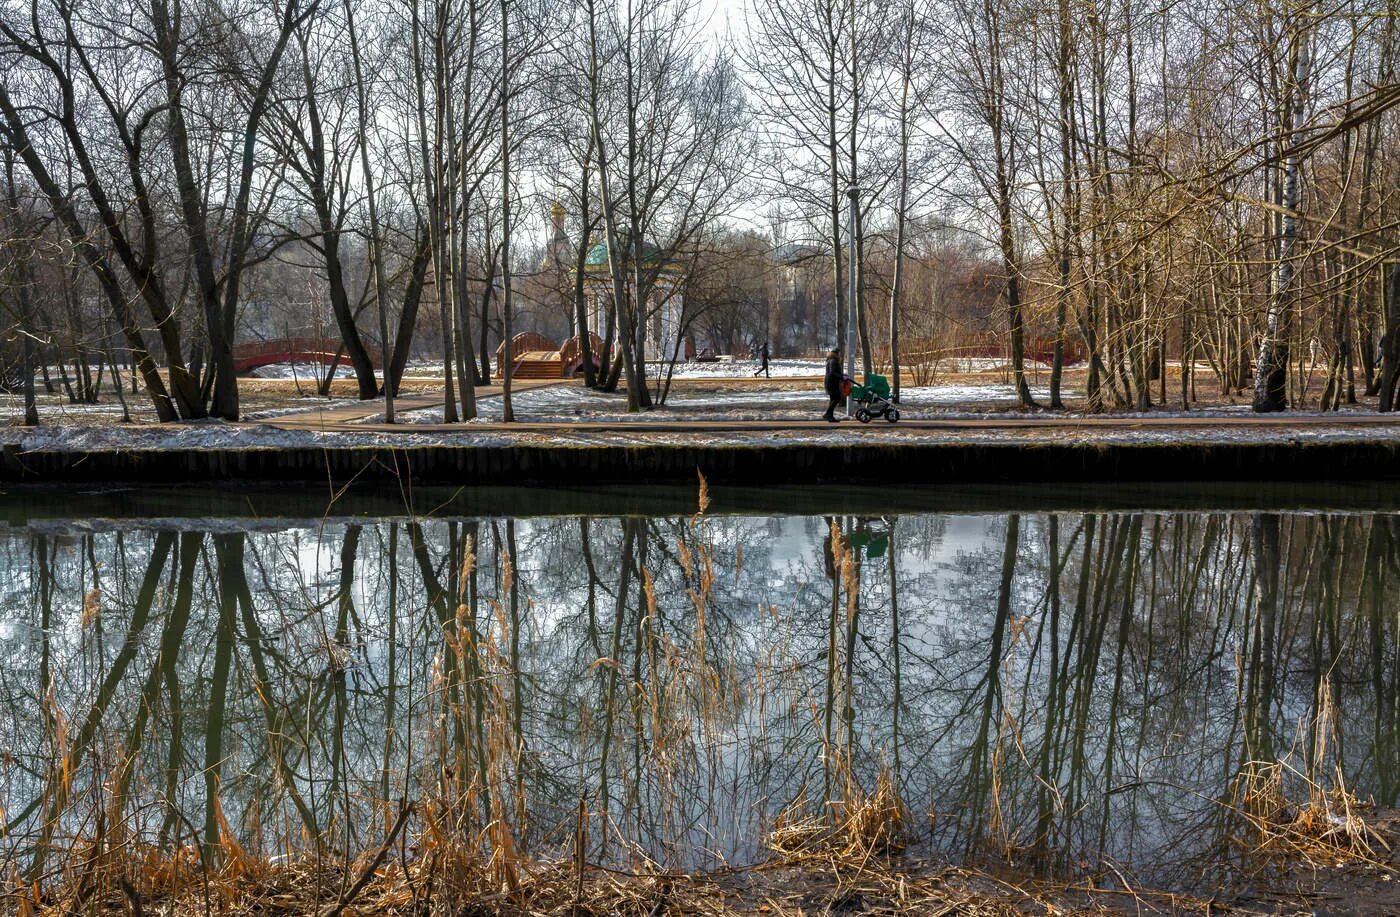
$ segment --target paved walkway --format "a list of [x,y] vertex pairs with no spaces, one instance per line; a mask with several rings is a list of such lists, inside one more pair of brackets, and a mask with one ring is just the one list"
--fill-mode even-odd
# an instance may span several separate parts
[[[337,432],[364,430],[383,430],[413,432],[419,430],[461,430],[459,426],[439,424],[367,424],[360,421],[384,414],[384,402],[381,398],[332,408],[316,408],[266,419],[259,422],[286,429]],[[403,412],[440,407],[445,399],[442,392],[402,394],[394,400],[396,415]],[[516,381],[512,387],[513,393],[560,384],[552,380],[539,381]],[[477,400],[501,396],[501,385],[477,386],[475,392]]]
[[[1288,429],[1350,429],[1366,427],[1400,428],[1400,414],[1341,412],[1326,414],[1240,414],[1067,416],[1046,411],[1030,414],[1009,413],[990,417],[905,419],[894,425],[878,419],[865,426],[849,418],[834,426],[818,418],[798,420],[648,419],[646,413],[629,420],[538,421],[526,415],[514,423],[474,421],[470,424],[368,423],[364,420],[383,414],[382,400],[340,407],[317,409],[275,417],[262,422],[285,429],[330,432],[362,432],[420,434],[535,433],[548,434],[624,432],[628,434],[818,432],[834,429],[915,432],[938,432],[1014,430],[1033,431],[1083,431],[1265,429],[1275,432]],[[395,400],[398,412],[437,407],[442,403],[442,393],[415,393]],[[561,384],[554,381],[519,381],[512,388],[516,393]],[[477,387],[477,400],[501,396],[500,385]]]

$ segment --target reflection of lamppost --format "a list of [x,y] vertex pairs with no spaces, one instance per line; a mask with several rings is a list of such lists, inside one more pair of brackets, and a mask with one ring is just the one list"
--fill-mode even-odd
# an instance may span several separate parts
[[[844,344],[846,359],[846,376],[854,380],[854,333],[856,318],[856,298],[857,294],[856,271],[857,260],[856,243],[856,216],[858,203],[859,187],[853,183],[846,191],[849,201],[848,226],[848,285],[847,326]],[[854,411],[852,395],[848,393],[846,407],[848,416],[852,415]]]

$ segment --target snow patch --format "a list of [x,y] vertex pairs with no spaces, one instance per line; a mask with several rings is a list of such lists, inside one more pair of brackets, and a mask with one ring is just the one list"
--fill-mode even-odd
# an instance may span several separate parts
[[[279,363],[265,365],[251,370],[247,375],[253,378],[266,379],[297,379],[312,382],[324,378],[328,366],[320,364],[296,363]],[[356,379],[354,369],[342,361],[335,369],[334,379]]]
[[356,406],[362,403],[357,399],[328,399],[317,397],[296,398],[297,404],[285,407],[247,412],[242,415],[245,421],[258,421],[313,411],[325,411]]
[[228,424],[215,421],[175,424],[46,427],[0,429],[0,444],[23,452],[40,451],[74,452],[227,449],[275,449],[455,446],[459,447],[668,445],[752,448],[791,445],[854,445],[884,443],[990,445],[1047,444],[1096,446],[1169,444],[1182,446],[1248,443],[1276,445],[1357,442],[1382,442],[1400,446],[1400,426],[1393,424],[1289,427],[1219,426],[1150,428],[1059,425],[971,428],[954,425],[939,429],[913,429],[883,422],[864,425],[851,421],[814,429],[697,432],[667,429],[668,424],[627,424],[601,431],[532,431],[529,418],[509,432],[481,431],[469,423],[454,426],[449,431],[339,432],[288,430],[261,424]]
[[228,424],[217,420],[169,424],[12,428],[0,430],[0,445],[18,447],[20,453],[38,451],[80,452],[115,450],[145,451],[219,449],[276,449],[358,447],[408,447],[450,444],[455,445],[490,446],[511,445],[516,441],[510,437],[476,433],[424,435],[401,433],[329,433],[301,430],[287,430],[264,424]]
[[[603,393],[574,384],[564,384],[521,391],[513,395],[513,406],[517,419],[556,423],[579,421],[655,425],[671,422],[813,419],[824,411],[828,401],[819,384],[794,388],[774,389],[766,386],[724,391],[694,391],[673,388],[664,404],[645,412],[630,414],[626,412],[626,399],[623,393]],[[1010,385],[938,385],[903,389],[898,408],[905,419],[949,417],[946,407],[964,405],[1006,409],[1016,404],[1016,390]],[[442,424],[443,411],[441,406],[401,412],[396,418],[408,424]],[[477,400],[478,418],[483,421],[501,420],[503,403],[499,395]],[[1034,398],[1049,399],[1048,389],[1031,389]],[[357,422],[380,423],[384,415],[378,414]]]

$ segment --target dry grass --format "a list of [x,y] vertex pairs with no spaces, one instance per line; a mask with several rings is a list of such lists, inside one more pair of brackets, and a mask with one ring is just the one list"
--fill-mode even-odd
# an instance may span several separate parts
[[[239,377],[240,410],[245,414],[296,407],[310,409],[329,400],[318,395],[316,382],[310,379],[266,379]],[[108,386],[104,388],[98,403],[73,405],[61,394],[50,395],[40,389],[37,400],[41,423],[45,425],[109,425],[121,422],[122,408],[119,398]],[[150,399],[142,391],[134,394],[127,390],[125,397],[133,423],[157,423]],[[0,395],[0,423],[17,424],[22,417],[23,401],[20,395]],[[401,393],[408,394],[442,391],[441,378],[405,378],[401,384]],[[358,395],[354,379],[337,379],[331,384],[330,399],[354,399]]]
[[[1232,809],[1242,817],[1247,830],[1231,839],[1249,862],[1291,865],[1341,866],[1351,863],[1380,864],[1391,850],[1386,840],[1363,816],[1368,808],[1348,790],[1338,774],[1333,785],[1324,788],[1284,761],[1247,763],[1232,786]],[[1303,786],[1301,797],[1289,788]]]
[[[808,387],[820,395],[821,377],[775,377],[771,378],[684,378],[672,380],[675,391],[715,393],[761,389],[779,391]],[[1010,385],[1009,369],[993,368],[970,371],[939,371],[931,378],[907,368],[900,374],[903,388],[930,385],[946,385],[966,387],[989,387]],[[1191,406],[1193,410],[1246,405],[1251,403],[1252,393],[1247,390],[1241,394],[1221,393],[1215,379],[1206,371],[1198,369],[1196,391]],[[1082,366],[1066,367],[1063,374],[1064,404],[1070,412],[1089,411],[1089,405],[1082,395],[1087,381],[1087,370]],[[1152,397],[1155,408],[1168,411],[1180,410],[1180,370],[1175,364],[1169,364],[1167,378],[1167,400],[1159,403],[1159,385],[1153,382]],[[981,412],[1012,411],[1015,407],[978,401],[944,406],[948,411],[969,410]],[[1317,410],[1322,388],[1321,380],[1310,379],[1304,402],[1296,406],[1301,410]],[[1027,370],[1028,382],[1033,387],[1044,387],[1049,385],[1049,369],[1044,367],[1032,367]],[[1358,391],[1358,405],[1342,405],[1342,410],[1376,410],[1376,398]],[[1108,404],[1105,410],[1129,412],[1133,406],[1115,406]]]
[[874,792],[866,793],[853,783],[849,783],[843,798],[829,802],[825,812],[812,813],[805,791],[779,815],[764,840],[765,846],[778,854],[786,864],[801,863],[814,857],[821,859],[833,857],[863,861],[896,855],[904,850],[904,830],[907,823],[906,811],[887,772],[882,772],[877,779]]
[[1244,821],[1245,830],[1231,839],[1243,856],[1246,866],[1307,865],[1327,867],[1355,864],[1379,865],[1390,857],[1390,846],[1384,836],[1369,824],[1364,814],[1373,807],[1362,802],[1348,788],[1339,763],[1329,761],[1329,748],[1335,740],[1337,712],[1328,681],[1320,681],[1312,721],[1300,723],[1300,736],[1306,728],[1312,737],[1303,771],[1292,763],[1298,756],[1293,752],[1276,761],[1250,761],[1243,766],[1231,786],[1231,808]]
[[[131,847],[93,859],[94,850],[72,858],[83,867],[46,887],[12,880],[0,895],[0,908],[19,917],[55,917],[75,914],[186,917],[215,914],[232,917],[378,915],[521,915],[634,915],[689,914],[731,917],[860,913],[933,917],[954,914],[976,917],[1111,913],[1146,908],[1161,913],[1211,913],[1211,903],[1175,895],[1133,894],[1010,878],[947,865],[903,861],[892,844],[902,809],[885,784],[842,815],[836,825],[804,818],[776,825],[768,841],[780,850],[773,860],[753,867],[678,874],[640,866],[634,872],[565,860],[541,861],[515,857],[503,871],[501,855],[482,851],[487,837],[443,834],[425,805],[407,807],[383,844],[343,864],[279,863],[250,859],[225,837],[220,866],[205,875],[193,848],[164,852],[147,847]],[[411,820],[419,826],[410,839],[401,829]]]
[[[317,386],[313,380],[273,379],[262,379],[250,377],[243,377],[238,380],[239,397],[295,398],[299,396],[310,397],[317,395]],[[442,378],[422,377],[407,377],[400,382],[400,394],[442,391]],[[358,389],[356,380],[339,378],[332,381],[330,389],[330,398],[356,398]]]

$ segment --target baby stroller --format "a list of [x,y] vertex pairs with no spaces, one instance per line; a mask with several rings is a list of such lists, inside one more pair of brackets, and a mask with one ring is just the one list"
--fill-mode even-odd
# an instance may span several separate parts
[[864,385],[852,381],[850,394],[856,405],[855,418],[863,423],[868,423],[875,417],[880,416],[892,424],[900,419],[899,411],[890,400],[891,393],[888,379],[884,375],[871,374],[866,376]]

